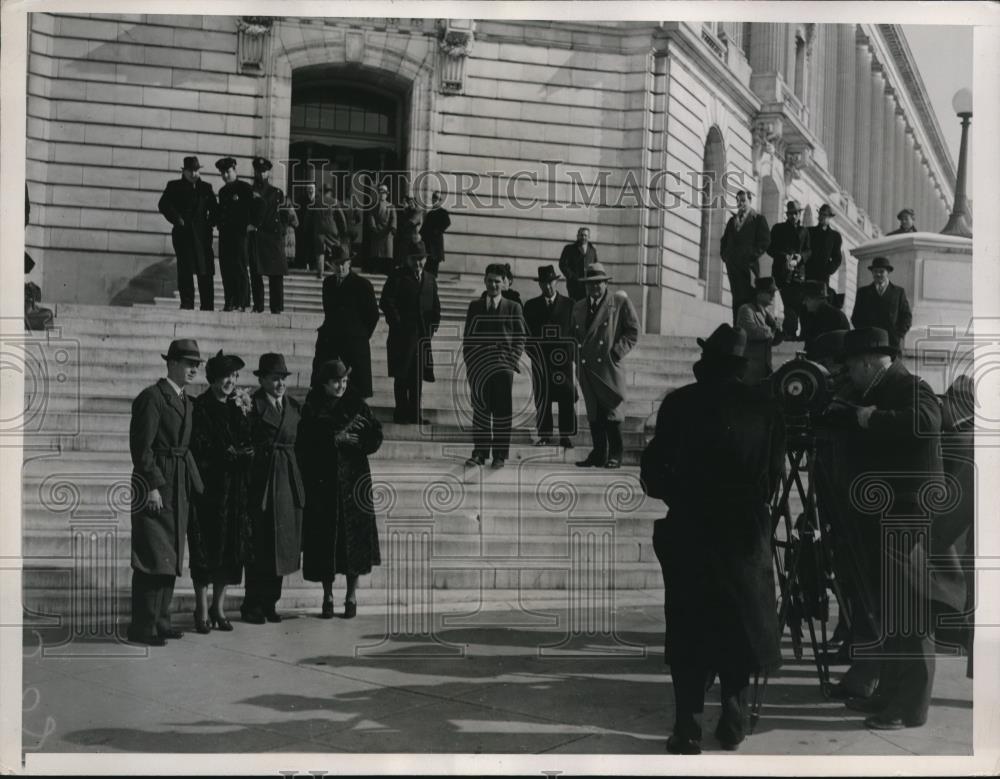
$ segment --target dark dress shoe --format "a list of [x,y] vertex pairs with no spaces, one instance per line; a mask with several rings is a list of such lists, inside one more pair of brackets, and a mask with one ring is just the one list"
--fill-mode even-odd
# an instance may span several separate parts
[[280,623],[282,620],[282,616],[275,611],[271,611],[265,615],[267,622],[274,623]]
[[899,730],[923,726],[927,719],[916,720],[887,713],[875,714],[867,718],[864,723],[867,728],[875,730]]
[[535,446],[539,447],[544,446],[551,446],[551,439],[547,437],[541,437],[536,441]]
[[501,457],[495,457],[492,461],[492,468],[503,468],[505,465],[505,458]]
[[607,469],[619,469],[621,466],[619,459],[609,459],[604,466]]
[[845,702],[845,706],[849,709],[862,713],[871,714],[877,714],[882,712],[888,707],[888,702],[883,696],[876,695],[867,698],[857,697],[850,697]]
[[209,621],[213,629],[219,630],[224,632],[228,632],[234,630],[232,623],[226,618],[218,614],[212,614],[210,610],[209,615]]
[[322,605],[321,618],[326,619],[331,619],[334,615],[334,605],[332,601],[324,601]]
[[575,463],[577,467],[603,467],[605,463],[605,457],[597,457],[592,453],[585,459]]
[[672,734],[668,739],[666,745],[666,749],[668,753],[678,755],[698,755],[702,752],[701,747],[699,742],[690,738],[676,734]]
[[241,616],[243,621],[250,624],[264,624],[266,620],[264,616],[260,611],[255,609],[251,610],[245,610],[241,609]]
[[344,619],[350,619],[355,617],[357,612],[357,606],[356,602],[345,601],[345,606],[343,616]]
[[184,634],[183,632],[173,628],[158,631],[160,636],[165,639],[178,639],[182,638]]
[[145,645],[159,647],[165,646],[166,642],[163,638],[157,635],[145,634],[139,634],[127,633],[127,639],[128,643]]
[[478,455],[473,455],[464,462],[467,467],[472,467],[483,466],[485,463],[485,457]]
[[194,611],[194,623],[196,632],[200,634],[207,634],[211,632],[211,627],[209,619],[202,619],[198,617],[197,611]]
[[570,438],[564,437],[560,439],[560,446],[564,449],[574,449],[574,444]]

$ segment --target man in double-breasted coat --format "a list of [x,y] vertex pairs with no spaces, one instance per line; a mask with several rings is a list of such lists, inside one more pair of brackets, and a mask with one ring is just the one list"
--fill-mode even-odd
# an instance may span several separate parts
[[394,247],[394,237],[397,231],[397,218],[395,208],[389,201],[389,191],[387,186],[383,184],[377,187],[378,201],[366,214],[366,225],[369,241],[368,258],[378,272],[388,273],[393,269]]
[[760,275],[759,259],[767,250],[770,240],[769,228],[765,217],[757,212],[750,206],[751,194],[743,189],[736,193],[737,211],[727,222],[720,244],[720,254],[726,268],[730,284],[734,322],[740,305],[753,299],[753,280]]
[[420,411],[422,382],[435,382],[434,366],[430,342],[441,321],[441,308],[435,276],[424,271],[426,254],[422,245],[416,244],[402,267],[390,275],[382,291],[380,305],[389,329],[386,344],[388,375],[394,379],[394,422],[405,424],[421,422]]
[[802,286],[805,279],[806,267],[811,254],[810,231],[800,223],[801,207],[795,200],[787,202],[786,211],[786,222],[774,225],[771,230],[767,253],[773,258],[772,275],[779,290],[784,308],[783,337],[789,340],[796,339],[801,315],[802,297]]
[[670,666],[676,706],[675,724],[666,749],[675,754],[699,754],[702,728],[696,717],[703,711],[707,677],[718,674],[721,684],[722,710],[715,735],[724,749],[735,749],[744,738],[745,695],[752,674],[781,666],[772,559],[769,500],[783,469],[784,433],[781,412],[762,392],[743,383],[745,334],[725,323],[706,339],[697,339],[703,354],[693,368],[696,381],[666,395],[659,409],[654,437],[642,455],[640,474],[645,491],[668,505],[668,515],[654,524],[653,547],[661,565],[665,590],[666,643],[665,656]]
[[484,278],[485,296],[473,300],[468,307],[463,336],[463,356],[473,412],[474,444],[472,455],[465,463],[470,466],[482,466],[492,452],[492,467],[503,467],[509,454],[513,410],[512,399],[513,375],[519,371],[518,363],[525,347],[526,329],[520,304],[501,295],[505,270],[501,263],[488,264]]
[[818,208],[818,225],[808,228],[810,252],[805,262],[805,279],[821,282],[825,287],[829,287],[829,279],[839,268],[843,261],[842,234],[830,225],[830,221],[835,217],[835,212],[829,204],[824,203]]
[[237,161],[231,157],[225,157],[215,163],[225,183],[219,192],[216,219],[219,237],[219,258],[225,298],[224,311],[240,310],[245,311],[250,305],[249,263],[247,249],[247,235],[251,217],[251,208],[253,200],[253,186],[237,177]]
[[428,253],[427,270],[437,277],[440,264],[445,261],[445,251],[444,234],[451,225],[449,212],[443,207],[441,193],[436,191],[432,196],[431,208],[426,214],[420,227],[419,233]]
[[131,526],[132,614],[128,637],[131,642],[162,646],[167,638],[179,638],[183,634],[171,626],[170,606],[176,577],[182,574],[183,553],[188,521],[194,509],[194,494],[202,492],[203,486],[195,460],[189,449],[193,416],[193,401],[184,394],[184,387],[195,379],[202,358],[195,340],[182,339],[172,342],[166,355],[167,377],[142,391],[133,402],[130,426],[130,451],[133,465]]
[[885,330],[888,334],[891,346],[902,348],[905,336],[912,324],[912,315],[909,303],[904,290],[889,281],[889,275],[894,268],[886,257],[874,257],[869,267],[874,283],[858,288],[851,317],[851,324],[856,328],[875,327]]
[[583,278],[588,296],[574,305],[571,316],[571,333],[578,346],[578,377],[587,412],[594,447],[586,459],[575,464],[580,467],[596,467],[619,468],[623,453],[623,441],[620,428],[625,416],[625,404],[628,382],[622,362],[638,341],[639,321],[634,307],[624,291],[609,292],[607,284],[611,279],[600,262],[587,266]]
[[294,210],[286,199],[282,190],[270,184],[272,163],[263,157],[254,157],[253,165],[255,175],[253,188],[254,196],[251,217],[252,228],[249,239],[251,286],[254,311],[259,313],[264,311],[264,294],[263,277],[267,275],[269,284],[268,295],[270,311],[274,314],[282,313],[284,307],[283,280],[288,271],[287,257],[285,251],[285,237],[287,228],[298,226]]
[[599,260],[596,248],[590,241],[590,230],[586,227],[579,227],[577,235],[577,239],[574,243],[566,244],[562,249],[559,261],[559,270],[566,275],[567,294],[574,301],[580,300],[586,297],[586,288],[583,282],[583,277],[586,267]]
[[524,315],[529,337],[528,353],[532,363],[532,384],[537,415],[538,445],[548,445],[553,434],[552,403],[558,405],[558,427],[561,447],[572,448],[576,425],[575,408],[576,393],[573,373],[576,347],[569,328],[574,301],[556,291],[555,284],[559,277],[551,265],[538,268],[538,279],[541,295],[524,302]]
[[181,301],[180,309],[194,309],[194,284],[192,276],[197,275],[201,310],[214,310],[214,268],[215,264],[212,235],[217,201],[211,185],[200,178],[200,162],[196,156],[184,157],[181,178],[168,182],[159,200],[158,207],[160,212],[172,225],[172,243],[177,261],[178,289]]
[[252,543],[251,560],[246,563],[245,596],[241,612],[244,621],[254,624],[282,621],[275,607],[281,595],[282,577],[298,570],[300,565],[302,514],[305,498],[303,484],[295,453],[296,436],[300,418],[299,402],[285,393],[288,371],[282,354],[268,353],[260,357],[258,370],[253,372],[259,379],[260,389],[254,393],[250,419],[254,458],[251,465],[249,503]]
[[373,286],[367,279],[351,272],[351,258],[339,257],[333,260],[333,273],[323,281],[322,295],[325,318],[318,330],[312,375],[326,362],[338,358],[351,370],[352,390],[364,399],[373,397],[370,339],[379,320],[379,310]]

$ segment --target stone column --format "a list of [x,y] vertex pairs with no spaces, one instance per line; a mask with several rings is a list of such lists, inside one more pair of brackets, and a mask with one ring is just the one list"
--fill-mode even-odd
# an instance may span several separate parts
[[902,107],[896,106],[894,131],[895,139],[892,179],[894,183],[893,194],[892,218],[895,219],[896,215],[905,204],[905,185],[906,133],[906,120]]
[[854,168],[854,185],[852,193],[857,204],[870,213],[871,201],[869,195],[869,175],[871,160],[871,138],[872,132],[871,109],[871,78],[872,56],[867,37],[859,32],[856,38],[855,61],[856,101],[855,128],[856,152],[853,158]]
[[916,143],[912,127],[907,126],[906,130],[905,145],[906,150],[904,158],[903,181],[904,192],[902,205],[912,207],[916,188],[915,175],[919,152]]
[[932,201],[931,197],[930,174],[930,170],[926,160],[922,160],[920,168],[920,211],[918,224],[922,229],[926,229],[931,223],[928,222],[930,215]]
[[755,73],[784,73],[784,56],[787,43],[787,25],[778,23],[754,23],[751,34],[750,47],[750,64]]
[[870,79],[871,85],[871,116],[869,137],[871,138],[870,161],[868,169],[868,198],[866,209],[874,223],[881,228],[883,224],[884,208],[882,197],[883,182],[882,173],[882,164],[884,152],[884,79],[881,65],[873,61]]
[[887,83],[883,100],[883,157],[879,166],[881,171],[882,185],[882,217],[880,225],[883,232],[887,232],[893,229],[895,210],[893,210],[894,194],[894,183],[893,170],[895,158],[895,90]]
[[823,73],[829,66],[826,56],[826,35],[827,25],[816,25],[811,45],[807,51],[808,85],[808,103],[810,118],[809,124],[814,133],[822,139],[822,130],[825,121],[824,114]]
[[854,193],[854,157],[856,152],[855,137],[856,91],[856,69],[852,66],[855,61],[856,39],[856,25],[840,25],[837,30],[838,66],[836,141],[833,163],[833,172],[841,187],[850,193]]
[[840,109],[837,101],[839,64],[838,53],[838,27],[834,25],[820,25],[820,32],[824,40],[824,57],[821,68],[821,91],[820,99],[822,106],[822,122],[817,123],[820,138],[827,152],[831,170],[836,146],[836,124]]

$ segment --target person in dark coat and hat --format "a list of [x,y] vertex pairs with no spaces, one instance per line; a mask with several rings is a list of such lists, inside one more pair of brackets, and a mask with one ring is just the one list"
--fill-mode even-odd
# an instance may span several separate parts
[[819,280],[807,280],[801,285],[802,313],[801,319],[802,327],[802,338],[807,344],[821,334],[837,330],[850,330],[850,323],[842,310],[834,306],[830,301],[827,290]]
[[262,157],[255,157],[252,162],[254,171],[253,204],[251,214],[251,232],[249,240],[249,248],[253,310],[259,313],[264,311],[264,294],[263,277],[268,276],[268,297],[271,314],[281,313],[284,308],[284,277],[289,270],[285,248],[285,235],[288,227],[296,227],[298,222],[293,207],[287,200],[282,190],[270,184],[272,162]]
[[314,376],[321,365],[337,356],[352,370],[351,389],[365,399],[373,396],[370,339],[379,321],[379,309],[373,286],[366,278],[351,272],[351,257],[336,257],[332,262],[333,272],[323,282],[322,295],[325,318],[318,330],[313,367]]
[[217,201],[211,185],[200,179],[201,164],[195,155],[183,158],[182,177],[168,182],[158,202],[158,210],[172,225],[172,242],[177,261],[177,277],[182,309],[194,309],[194,282],[192,276],[197,275],[201,310],[214,310],[214,260],[212,232],[216,217]]
[[851,317],[851,323],[856,329],[874,327],[884,330],[888,333],[891,346],[902,348],[905,336],[912,324],[912,314],[905,290],[889,282],[889,275],[894,268],[886,257],[874,257],[869,267],[874,283],[858,288]]
[[567,294],[572,300],[576,301],[584,299],[587,293],[583,278],[585,270],[589,265],[599,261],[595,245],[590,242],[590,230],[586,227],[579,227],[577,235],[577,239],[574,243],[566,244],[562,249],[558,265],[560,270],[566,277]]
[[772,274],[780,293],[784,309],[782,328],[784,338],[790,340],[797,339],[802,301],[802,286],[805,279],[807,265],[811,256],[810,231],[801,224],[802,207],[793,199],[786,204],[786,221],[775,225],[771,228],[768,252],[773,259]]
[[752,194],[744,189],[736,192],[737,210],[727,222],[720,244],[720,255],[726,268],[730,284],[734,322],[739,306],[753,298],[753,280],[760,275],[759,259],[767,251],[770,240],[770,232],[766,218],[751,207]]
[[805,279],[821,282],[825,287],[829,286],[829,279],[839,268],[843,261],[842,234],[831,226],[830,222],[836,215],[832,207],[825,203],[820,206],[818,213],[818,225],[808,228],[810,252],[805,261]]
[[538,268],[537,281],[542,294],[525,302],[523,310],[529,338],[527,348],[532,364],[532,382],[536,411],[538,438],[537,445],[549,445],[553,434],[552,404],[557,403],[559,443],[563,448],[573,448],[572,436],[576,433],[576,417],[575,413],[576,391],[573,373],[576,360],[576,346],[571,334],[570,323],[574,301],[556,291],[556,282],[561,279],[551,265]]
[[195,495],[202,492],[203,485],[197,464],[189,448],[193,425],[193,402],[184,394],[184,387],[194,381],[202,361],[197,342],[189,338],[172,341],[165,356],[167,376],[141,392],[133,402],[129,436],[133,470],[131,479],[132,495],[131,519],[132,615],[127,637],[132,642],[162,647],[166,639],[180,638],[183,634],[171,626],[170,606],[176,577],[181,575],[186,531],[194,509]]
[[913,233],[918,231],[915,225],[915,210],[906,206],[896,215],[899,222],[899,227],[886,235],[893,235],[909,233]]
[[746,337],[742,330],[723,324],[708,339],[697,339],[703,354],[693,368],[696,381],[666,395],[659,409],[654,437],[641,456],[641,478],[646,493],[667,503],[669,514],[654,524],[653,547],[661,565],[665,588],[666,656],[673,682],[676,716],[667,748],[673,754],[699,754],[702,733],[698,718],[703,710],[707,679],[718,673],[721,683],[722,711],[715,735],[724,749],[735,749],[744,738],[745,698],[751,674],[776,669],[781,663],[772,558],[770,500],[784,465],[784,429],[779,408],[762,392],[743,383]]
[[275,607],[281,595],[282,577],[298,570],[300,565],[302,513],[305,500],[304,488],[295,452],[296,437],[300,420],[299,402],[286,394],[286,381],[289,374],[282,354],[268,353],[260,357],[258,370],[254,371],[261,387],[253,394],[250,414],[251,444],[254,450],[250,476],[249,507],[252,543],[245,569],[245,597],[241,610],[243,621],[254,624],[282,621]]
[[747,370],[744,376],[744,381],[749,384],[756,384],[770,376],[773,370],[772,363],[772,346],[781,342],[781,329],[770,308],[777,290],[774,280],[768,276],[754,280],[755,300],[742,305],[737,313],[736,326],[745,332],[747,339],[745,354],[747,361]]
[[351,369],[337,358],[320,365],[303,408],[296,447],[306,490],[303,536],[303,577],[308,581],[321,581],[324,593],[321,616],[329,619],[334,613],[332,588],[336,574],[346,576],[345,618],[355,617],[357,608],[356,587],[359,576],[367,574],[381,562],[378,534],[373,506],[371,473],[368,457],[380,448],[383,438],[381,425],[363,399],[350,384]]
[[250,305],[249,261],[247,251],[248,229],[251,219],[251,210],[253,199],[253,188],[249,183],[238,178],[236,160],[232,157],[224,157],[214,163],[225,183],[218,193],[218,206],[215,222],[218,228],[219,240],[219,259],[224,291],[224,311],[245,311]]
[[424,271],[426,253],[422,244],[416,244],[404,265],[391,275],[382,290],[380,305],[389,329],[386,344],[389,376],[394,379],[394,422],[404,424],[421,423],[421,394],[423,382],[435,382],[434,367],[430,341],[441,322],[441,309],[436,278]]
[[960,571],[934,570],[938,561],[947,557],[947,549],[937,548],[934,540],[939,499],[928,500],[928,490],[935,495],[946,489],[940,446],[941,414],[939,401],[928,384],[907,371],[885,331],[878,328],[863,328],[847,333],[844,344],[844,358],[850,380],[858,395],[853,450],[859,475],[852,485],[852,495],[866,489],[864,479],[874,479],[887,498],[882,505],[860,506],[872,523],[881,525],[879,553],[880,561],[874,572],[881,582],[892,582],[892,587],[871,586],[880,596],[874,605],[878,609],[881,663],[877,691],[868,699],[848,699],[847,707],[870,714],[864,724],[871,729],[893,730],[924,725],[928,716],[935,669],[933,626],[921,616],[930,613],[930,599],[939,599],[961,609],[966,593]]
[[432,196],[431,208],[427,211],[420,228],[419,235],[426,248],[428,255],[426,269],[436,277],[439,271],[439,267],[445,260],[444,233],[451,227],[450,213],[443,207],[441,193],[436,191]]
[[394,261],[394,240],[397,230],[397,216],[395,208],[389,200],[389,188],[384,184],[379,184],[376,190],[378,200],[366,214],[365,225],[368,238],[368,259],[376,271],[388,274],[396,267]]
[[[197,500],[196,511],[188,525],[188,541],[191,576],[195,592],[195,628],[198,633],[208,633],[213,628],[224,631],[232,631],[232,625],[225,615],[225,593],[227,585],[240,585],[250,540],[250,529],[248,509],[249,472],[253,456],[249,417],[251,403],[249,393],[237,388],[239,373],[246,363],[237,356],[220,351],[206,362],[205,371],[209,387],[194,400],[194,427],[191,440],[191,448],[204,484],[204,490]],[[208,586],[212,584],[212,602],[208,602]]]

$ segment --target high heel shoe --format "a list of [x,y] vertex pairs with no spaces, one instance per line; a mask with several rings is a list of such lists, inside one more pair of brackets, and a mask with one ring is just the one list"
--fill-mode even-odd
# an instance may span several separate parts
[[228,619],[217,614],[212,614],[210,610],[209,615],[209,621],[212,628],[225,632],[231,631],[234,629],[232,624]]
[[209,620],[203,620],[198,617],[197,610],[194,613],[194,623],[196,632],[200,634],[207,634],[211,632],[211,628]]

